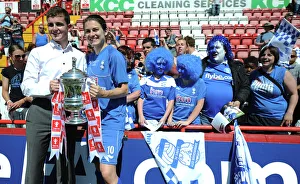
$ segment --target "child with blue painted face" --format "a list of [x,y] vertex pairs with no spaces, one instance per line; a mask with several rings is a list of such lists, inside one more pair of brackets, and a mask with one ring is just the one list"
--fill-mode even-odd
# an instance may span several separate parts
[[206,86],[203,79],[200,77],[202,73],[202,63],[200,58],[196,56],[188,54],[184,54],[177,57],[177,70],[180,76],[174,81],[176,82],[175,99],[174,109],[168,119],[168,125],[178,127],[186,126],[190,124],[200,124],[200,119],[199,114],[204,104],[204,100],[206,93]]
[[219,112],[224,105],[230,105],[238,107],[244,103],[248,97],[250,92],[249,83],[248,77],[246,76],[243,64],[238,61],[233,61],[233,55],[231,49],[230,43],[226,37],[220,35],[215,36],[209,41],[207,49],[208,56],[203,59],[202,66],[203,73],[202,78],[206,85],[207,89],[206,93],[204,106],[201,115],[200,113],[201,120],[201,124],[210,124],[215,115]]
[[162,123],[165,123],[174,105],[175,91],[176,84],[173,78],[164,73],[167,72],[172,68],[173,62],[173,57],[172,53],[168,50],[162,47],[154,49],[149,53],[148,53],[145,60],[145,64],[148,71],[152,73],[152,75],[145,77],[140,81],[141,89],[141,95],[138,101],[138,106],[137,104],[139,119],[138,121],[141,126],[147,124],[147,120],[156,120]]

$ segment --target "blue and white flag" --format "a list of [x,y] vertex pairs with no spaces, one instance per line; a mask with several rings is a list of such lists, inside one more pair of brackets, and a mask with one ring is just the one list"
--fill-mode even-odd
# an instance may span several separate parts
[[159,37],[155,29],[154,30],[154,38],[156,45],[160,45]]
[[299,30],[295,27],[288,21],[286,19],[282,19],[282,20],[279,27],[272,38],[268,44],[268,45],[277,47],[279,49],[280,55],[279,61],[278,64],[284,66],[289,64],[289,62],[292,50],[300,34]]
[[130,111],[129,113],[127,106],[126,108],[126,114],[127,112],[125,122],[125,128],[126,130],[130,130],[134,128],[135,128],[133,120],[133,116],[132,115]]
[[148,144],[162,173],[167,184],[196,184],[205,183],[205,171],[207,170],[205,162],[205,146],[204,133],[196,132],[198,133],[186,132],[150,132],[142,132],[146,141]]
[[231,184],[259,184],[259,182],[257,178],[254,173],[252,160],[247,144],[241,131],[235,120],[234,127],[234,133],[233,148],[231,162],[231,172],[230,176]]

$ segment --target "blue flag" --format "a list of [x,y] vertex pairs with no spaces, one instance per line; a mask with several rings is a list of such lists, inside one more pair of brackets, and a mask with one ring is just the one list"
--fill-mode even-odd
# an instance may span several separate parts
[[289,62],[292,50],[300,34],[299,30],[295,27],[289,22],[285,19],[282,19],[282,20],[279,27],[272,38],[268,44],[268,45],[276,47],[279,49],[280,56],[278,65],[279,64],[284,66],[289,64]]
[[253,166],[252,160],[247,144],[241,131],[238,125],[237,126],[237,122],[235,119],[234,128],[234,133],[233,148],[231,162],[231,169],[230,176],[231,184],[259,184],[258,180],[253,173],[253,169],[252,164]]
[[160,45],[159,38],[159,37],[155,29],[154,30],[154,38],[156,45]]

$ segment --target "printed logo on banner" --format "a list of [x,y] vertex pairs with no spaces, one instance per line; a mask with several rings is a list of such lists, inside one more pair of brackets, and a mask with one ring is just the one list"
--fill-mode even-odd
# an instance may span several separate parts
[[53,115],[55,115],[60,116],[61,114],[61,109],[59,109],[59,105],[56,103],[55,105],[54,103],[53,110]]
[[39,0],[31,0],[32,6],[32,10],[37,10],[41,9],[40,2]]
[[102,146],[101,142],[97,142],[96,147],[99,152],[104,152],[105,151],[103,145]]
[[93,136],[100,136],[100,134],[99,129],[97,125],[93,125],[91,126],[90,127],[90,132],[92,132]]
[[87,119],[90,121],[96,120],[93,109],[88,109],[84,112],[86,112]]
[[51,141],[52,145],[52,148],[55,149],[59,149],[60,137],[54,136],[53,136]]
[[90,1],[88,0],[82,0],[81,3],[81,8],[84,9],[89,9],[90,7]]
[[61,120],[52,120],[52,127],[54,132],[60,132],[61,131],[61,127],[62,125]]
[[86,92],[82,92],[83,103],[86,104],[87,104],[91,103],[91,99],[89,94],[86,90]]
[[98,100],[93,100],[92,102],[93,108],[95,111],[99,111],[99,109]]
[[88,142],[90,151],[92,151],[96,150],[95,145],[93,139],[89,139]]

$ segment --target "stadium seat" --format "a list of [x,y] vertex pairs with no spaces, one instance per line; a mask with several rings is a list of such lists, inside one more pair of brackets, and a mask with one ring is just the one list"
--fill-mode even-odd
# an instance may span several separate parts
[[219,24],[219,17],[214,16],[210,16],[212,17],[209,17],[209,24],[213,25],[214,24]]
[[131,26],[140,26],[141,24],[140,19],[132,19]]
[[115,18],[111,19],[112,26],[117,27],[123,26],[122,25],[122,19],[120,18]]
[[139,34],[137,38],[137,45],[142,45],[143,40],[148,37],[148,34]]
[[273,8],[271,9],[272,13],[272,16],[280,17],[281,15],[281,8]]
[[139,27],[137,26],[130,26],[128,29],[128,33],[129,35],[133,35],[137,36],[139,33]]
[[278,24],[278,23],[281,19],[281,17],[275,16],[270,16],[269,22],[273,24],[274,25]]
[[241,45],[237,45],[236,48],[236,54],[235,58],[242,59],[244,59],[248,57],[249,55],[249,50],[247,46]]
[[265,8],[261,10],[262,16],[267,16],[268,17],[272,16],[272,10],[269,8]]
[[204,34],[200,34],[195,36],[194,34],[195,44],[196,46],[197,44],[199,48],[200,45],[205,45],[205,35]]
[[170,23],[169,18],[165,19],[167,18],[162,19],[164,18],[161,18],[159,19],[160,23],[159,25],[162,26],[169,26],[169,21]]
[[178,25],[179,19],[174,17],[171,17],[170,20],[169,24],[170,26],[174,25]]
[[252,34],[253,41],[255,41],[255,40],[259,34],[257,33],[253,33],[255,34]]
[[212,32],[214,35],[223,34],[223,25],[219,24],[214,24],[216,25],[212,25]]
[[171,26],[172,33],[176,35],[180,35],[180,26],[178,25],[171,25],[170,28]]
[[257,24],[256,27],[256,33],[260,34],[260,33],[264,32],[264,27],[263,29],[262,24]]
[[248,46],[253,44],[253,39],[252,34],[246,33],[247,34],[242,34],[241,37],[241,45],[245,45]]
[[242,24],[235,24],[234,27],[234,33],[237,34],[244,34],[245,32],[245,26]]
[[168,13],[170,18],[178,18],[177,10],[169,10]]
[[229,17],[220,17],[219,20],[219,24],[226,25],[224,24],[229,24]]
[[234,16],[238,17],[245,16],[247,17],[247,15],[243,15],[243,10],[241,9],[238,9],[234,10]]
[[209,22],[207,17],[200,17],[198,18],[199,20],[199,24],[201,25],[206,24],[210,23]]
[[135,52],[143,52],[143,46],[141,45],[136,45],[135,50]]
[[187,18],[187,15],[185,10],[180,10],[176,12],[178,13],[177,14],[178,18]]
[[126,45],[134,45],[133,49],[135,49],[135,45],[137,45],[137,36],[133,35],[127,35],[126,40]]
[[249,48],[249,56],[254,56],[258,58],[259,56],[259,47],[255,45],[250,45]]
[[198,18],[189,18],[189,25],[194,26],[199,25],[199,23]]
[[245,33],[249,33],[252,34],[256,33],[256,26],[254,25],[249,24],[245,25]]
[[232,25],[239,24],[239,17],[230,17],[229,20],[229,24],[234,24]]
[[249,8],[244,8],[242,11],[244,16],[249,16],[247,17],[252,16],[252,14],[253,10]]
[[123,26],[125,25],[119,27],[119,28],[126,37],[128,34],[128,30],[130,26]]
[[159,11],[151,11],[150,14],[151,19],[159,19],[160,17]]
[[288,13],[288,10],[283,8],[281,10],[281,15],[284,16]]
[[154,29],[159,36],[160,36],[159,28],[160,30],[159,26],[150,26],[149,29],[149,35],[151,38],[154,34]]
[[149,35],[149,26],[147,25],[143,26],[140,26],[139,29],[139,34],[144,34]]
[[144,19],[150,19],[150,12],[146,11],[143,11],[141,18]]
[[270,17],[268,16],[263,16],[259,17],[259,24],[264,24],[268,22],[269,22]]
[[122,26],[127,26],[127,27],[131,26],[131,18],[123,18],[122,21]]
[[232,34],[230,35],[229,36],[229,40],[231,45],[240,45],[241,41],[240,38],[241,38],[239,34]]
[[231,24],[226,24],[224,25],[223,26],[223,33],[226,34],[231,35],[229,34],[234,34],[234,26]]
[[196,36],[202,35],[201,28],[200,26],[192,26],[192,30],[191,30],[193,35]]
[[253,16],[249,16],[248,18],[249,22],[249,24],[254,25],[255,25],[259,24],[259,20],[258,17]]
[[202,34],[207,35],[212,34],[212,26],[208,24],[204,24],[201,26],[202,32]]
[[260,8],[254,8],[253,11],[252,16],[258,17],[262,16],[262,9]]
[[183,37],[188,36],[191,34],[191,26],[181,26],[181,35],[183,35]]
[[245,24],[243,25],[248,24],[249,20],[248,21],[248,17],[244,16],[240,16],[242,17],[239,17],[239,24]]
[[160,24],[160,23],[159,19],[151,19],[150,22],[150,26],[159,26]]
[[187,17],[190,18],[196,18],[197,16],[196,11],[192,10],[187,10],[186,14],[187,12]]
[[169,15],[170,14],[166,13],[161,12],[160,15],[160,19],[169,19]]
[[107,14],[107,18],[114,19],[112,18],[116,18],[116,13],[114,12],[106,12]]
[[141,26],[150,26],[150,19],[146,19],[142,18],[141,21]]
[[207,35],[206,36],[206,44],[208,44],[210,40],[214,35],[213,34],[209,34]]
[[187,17],[181,18],[183,17],[179,18],[179,25],[182,26],[189,26],[189,19]]
[[294,16],[291,21],[292,24],[300,24],[300,16],[296,15],[298,16]]
[[129,10],[127,11],[125,11],[124,14],[124,18],[133,18],[134,14],[134,12]]
[[230,17],[234,17],[234,11],[229,9],[224,9],[226,10],[221,11],[223,10],[220,11],[220,16],[224,15],[225,16]]

